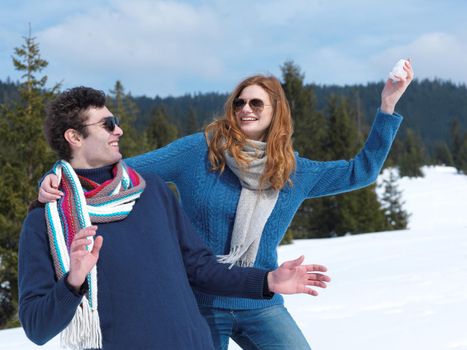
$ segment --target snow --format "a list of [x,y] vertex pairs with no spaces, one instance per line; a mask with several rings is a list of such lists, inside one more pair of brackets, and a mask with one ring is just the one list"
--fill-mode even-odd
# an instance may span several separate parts
[[[304,254],[308,263],[319,263],[327,266],[332,280],[327,289],[321,291],[318,297],[300,295],[286,296],[286,305],[304,333],[313,349],[386,350],[422,349],[427,350],[467,350],[467,176],[457,174],[452,167],[424,167],[425,178],[402,178],[399,182],[406,208],[411,214],[408,230],[376,233],[330,239],[298,240],[292,244],[278,248],[280,261],[292,259]],[[43,347],[36,346],[27,340],[21,328],[0,331],[0,350],[59,349],[58,340],[54,339]],[[232,341],[229,350],[241,349]]]

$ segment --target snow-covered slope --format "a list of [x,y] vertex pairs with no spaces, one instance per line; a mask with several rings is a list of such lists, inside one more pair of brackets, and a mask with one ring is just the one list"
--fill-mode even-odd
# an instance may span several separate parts
[[[305,254],[307,262],[325,264],[328,268],[332,281],[327,289],[320,292],[319,297],[301,296],[286,296],[286,305],[303,330],[314,350],[411,350],[415,349],[432,350],[467,350],[467,176],[458,175],[452,167],[426,167],[424,178],[411,179],[403,178],[399,183],[407,209],[411,214],[409,230],[377,233],[331,239],[311,240],[297,240],[291,245],[280,247],[279,254],[281,262]],[[0,332],[0,349],[17,349],[26,350],[39,348],[28,341],[20,328]],[[40,349],[59,350],[58,341],[55,339]],[[240,349],[232,341],[230,349]]]

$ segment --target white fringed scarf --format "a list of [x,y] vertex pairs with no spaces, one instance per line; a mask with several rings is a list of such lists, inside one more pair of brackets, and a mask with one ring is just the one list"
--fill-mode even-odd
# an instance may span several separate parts
[[224,153],[227,165],[240,180],[242,187],[239,201],[237,207],[229,254],[218,256],[218,261],[224,263],[242,266],[246,267],[254,265],[264,227],[276,204],[279,195],[279,191],[272,188],[269,183],[260,184],[260,178],[264,171],[267,159],[266,152],[266,143],[260,141],[248,140],[242,151],[251,158],[249,165],[246,169],[240,169],[235,160],[227,151]]

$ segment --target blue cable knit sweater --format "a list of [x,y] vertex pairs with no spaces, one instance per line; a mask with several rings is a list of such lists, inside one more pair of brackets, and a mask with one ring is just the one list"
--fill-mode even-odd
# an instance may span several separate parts
[[[160,149],[125,160],[126,162],[144,176],[155,173],[168,182],[172,182],[177,186],[183,207],[194,225],[197,233],[212,250],[217,255],[229,253],[232,230],[241,189],[240,181],[227,167],[222,174],[210,171],[207,143],[202,132],[179,139]],[[402,119],[400,115],[388,115],[378,111],[370,133],[364,147],[353,160],[347,161],[343,160],[324,162],[315,161],[296,156],[297,167],[295,172],[291,177],[293,187],[287,186],[281,190],[275,207],[264,228],[254,267],[273,269],[277,267],[277,248],[301,203],[306,199],[346,192],[367,186],[375,181],[385,160]],[[249,309],[260,308],[283,303],[283,298],[277,294],[270,300],[257,300],[208,295],[195,288],[195,292],[199,305],[230,309]]]
[[[195,349],[199,350],[214,349],[207,323],[199,312],[191,286],[209,293],[262,298],[266,270],[236,268],[229,271],[226,265],[217,263],[216,259],[198,237],[173,194],[161,179],[154,174],[145,176],[146,188],[126,220],[104,224],[99,224],[97,234],[105,237],[97,265],[98,281],[98,307],[103,337],[103,349],[180,349]],[[68,288],[63,279],[57,281],[49,248],[44,208],[36,208],[29,213],[24,223],[20,238],[19,259],[19,318],[28,337],[37,344],[43,344],[63,330],[71,320],[82,297]],[[112,177],[110,167],[77,171],[81,175],[100,183]]]

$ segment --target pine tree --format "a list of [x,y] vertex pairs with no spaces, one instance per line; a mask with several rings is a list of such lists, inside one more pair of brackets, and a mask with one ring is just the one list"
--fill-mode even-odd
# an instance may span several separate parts
[[178,137],[178,130],[176,126],[170,123],[164,108],[160,107],[154,110],[152,119],[145,132],[146,145],[148,149],[153,150],[164,146],[174,140]]
[[[343,97],[331,96],[328,101],[327,110],[326,140],[323,147],[326,152],[325,156],[326,160],[349,159],[353,157],[359,148],[360,143],[356,126],[350,115],[347,102]],[[340,236],[348,233],[355,232],[356,223],[356,218],[351,215],[354,211],[350,208],[355,201],[355,194],[348,194],[345,196],[334,196],[323,198],[314,199],[310,201],[312,208],[307,218],[310,224],[315,227],[311,231],[315,237],[332,236]]]
[[467,132],[462,132],[461,126],[458,119],[454,119],[451,125],[451,147],[453,159],[453,164],[459,172],[467,173]]
[[39,46],[29,32],[28,36],[24,38],[24,44],[14,50],[13,62],[15,69],[23,73],[19,90],[19,101],[3,105],[0,111],[0,166],[2,170],[0,177],[0,313],[0,328],[17,323],[13,318],[17,307],[17,255],[19,235],[22,222],[26,216],[28,204],[37,197],[36,187],[38,179],[50,168],[54,160],[53,154],[47,145],[43,133],[42,127],[45,117],[45,106],[58,86],[48,91],[46,88],[47,76],[38,76],[48,63],[41,58]]
[[[352,192],[328,197],[309,200],[310,205],[306,213],[306,225],[302,224],[301,228],[307,228],[308,232],[303,234],[307,237],[324,237],[380,231],[385,230],[387,226],[384,214],[375,192],[375,185]],[[362,138],[357,127],[355,112],[344,98],[334,96],[329,99],[327,109],[328,121],[325,147],[327,160],[346,159],[352,159],[362,146]]]
[[189,135],[197,132],[200,131],[200,126],[198,120],[196,111],[194,107],[190,105],[189,109],[185,124],[186,125],[185,130],[185,134]]
[[328,120],[326,140],[325,146],[327,150],[326,155],[328,160],[345,159],[351,159],[358,151],[362,145],[362,138],[358,131],[355,120],[350,114],[350,109],[347,100],[342,97],[331,96],[328,102],[327,110]]
[[402,151],[399,161],[399,175],[402,177],[406,176],[411,177],[423,177],[423,173],[420,168],[425,164],[425,159],[422,142],[412,129],[407,128],[405,138],[403,142]]
[[[331,232],[335,235],[340,236],[346,234],[355,234],[359,233],[380,231],[386,228],[384,214],[378,201],[375,191],[375,186],[373,185],[359,190],[331,197],[325,201],[331,214],[327,214],[327,221],[324,226],[328,229],[331,227]],[[352,159],[363,145],[363,138],[357,126],[357,119],[355,115],[356,111],[349,107],[348,101],[341,97],[332,96],[329,100],[328,105],[328,117],[327,147],[329,160],[344,159]],[[319,220],[319,218],[315,217],[311,220]]]
[[117,80],[107,99],[107,104],[115,115],[119,117],[121,122],[121,126],[124,132],[120,142],[122,153],[126,157],[130,157],[142,153],[145,149],[145,145],[142,141],[141,135],[135,127],[136,119],[139,114],[138,108],[131,95],[126,93],[122,83],[118,80]]
[[467,132],[465,133],[464,134],[463,139],[457,158],[458,163],[457,163],[456,167],[458,171],[462,173],[467,174]]
[[453,166],[454,164],[453,158],[450,150],[448,145],[444,142],[437,142],[435,145],[434,149],[434,153],[433,160],[434,164],[449,166]]
[[381,185],[383,188],[383,192],[381,198],[382,205],[384,209],[386,218],[387,220],[388,228],[392,230],[399,230],[406,229],[408,224],[409,215],[403,208],[404,203],[402,199],[402,192],[398,189],[398,184],[399,177],[395,169],[390,169],[388,178],[384,179]]
[[393,142],[391,149],[389,153],[386,161],[384,165],[386,167],[397,167],[400,162],[401,158],[403,154],[403,150],[404,144],[400,137],[396,137]]
[[451,124],[450,132],[451,140],[451,152],[453,156],[453,163],[456,168],[459,162],[459,158],[460,150],[462,146],[462,132],[460,123],[458,119],[454,119]]
[[338,236],[346,234],[357,234],[361,233],[382,231],[386,229],[386,219],[380,203],[375,192],[375,184],[362,189],[343,194],[336,196],[337,204],[339,208],[339,219],[335,227],[335,231]]
[[[295,125],[294,147],[305,157],[324,160],[351,159],[362,145],[362,138],[360,132],[363,128],[361,124],[361,113],[358,104],[352,109],[344,98],[333,96],[328,100],[327,119],[320,113],[316,111],[316,99],[312,91],[303,85],[303,75],[298,67],[291,62],[286,62],[282,68],[283,76],[283,85],[294,117]],[[383,230],[386,226],[384,214],[377,199],[373,186],[361,190],[343,195],[313,199],[304,202],[297,213],[292,223],[290,231],[298,238],[328,237],[350,233],[357,233]]]
[[285,92],[291,111],[294,122],[294,147],[303,156],[313,159],[323,159],[325,153],[323,146],[325,135],[326,122],[324,116],[316,110],[317,101],[312,88],[305,87],[304,82],[304,76],[301,72],[299,67],[291,61],[287,61],[281,68],[283,82],[282,86]]
[[[302,156],[315,159],[322,159],[324,156],[324,144],[326,122],[322,114],[316,112],[316,98],[312,90],[304,86],[304,76],[298,66],[291,61],[287,61],[281,68],[283,81],[282,86],[285,92],[291,111],[294,122],[294,147],[299,153]],[[292,240],[292,233],[297,238],[306,238],[310,232],[312,224],[308,218],[314,206],[314,202],[310,201],[305,201],[301,206],[294,218],[284,243]]]

